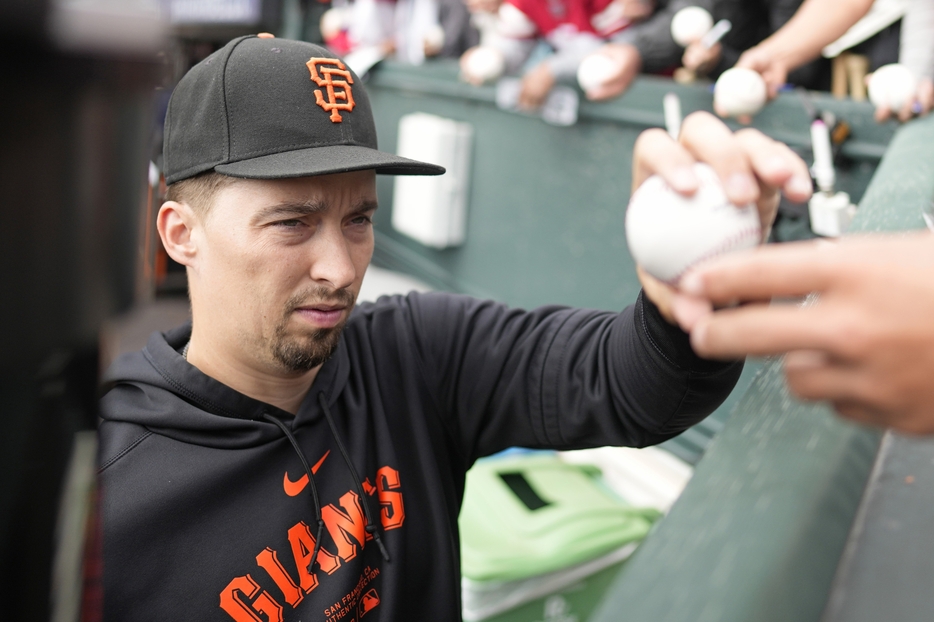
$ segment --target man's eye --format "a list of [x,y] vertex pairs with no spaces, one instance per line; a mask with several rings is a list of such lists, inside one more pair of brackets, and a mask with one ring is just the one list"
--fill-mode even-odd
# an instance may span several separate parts
[[370,216],[358,216],[350,220],[351,224],[358,225],[363,225],[372,223]]
[[296,219],[289,219],[287,220],[279,221],[275,223],[278,226],[289,228],[295,228],[305,224],[301,221]]

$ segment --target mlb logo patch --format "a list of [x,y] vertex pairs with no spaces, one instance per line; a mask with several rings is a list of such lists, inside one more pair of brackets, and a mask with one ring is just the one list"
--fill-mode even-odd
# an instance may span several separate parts
[[360,618],[380,604],[380,600],[377,592],[375,589],[371,589],[362,596],[359,606],[358,614]]

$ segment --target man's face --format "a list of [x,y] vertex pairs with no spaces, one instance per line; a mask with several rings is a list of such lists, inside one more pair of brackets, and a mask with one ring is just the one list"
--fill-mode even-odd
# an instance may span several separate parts
[[202,322],[212,324],[205,333],[217,341],[213,348],[267,372],[289,375],[304,373],[325,362],[338,344],[339,335],[353,307],[373,251],[374,240],[371,220],[377,205],[374,170],[283,180],[240,180],[218,192],[213,206],[194,233],[198,247],[198,256],[191,284],[192,301],[198,332]]

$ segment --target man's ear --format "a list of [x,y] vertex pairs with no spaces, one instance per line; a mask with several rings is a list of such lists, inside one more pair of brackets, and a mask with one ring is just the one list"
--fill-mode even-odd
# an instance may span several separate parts
[[167,254],[176,262],[187,267],[192,267],[197,253],[197,248],[192,234],[198,219],[189,204],[172,201],[166,201],[160,209],[157,218],[157,228]]

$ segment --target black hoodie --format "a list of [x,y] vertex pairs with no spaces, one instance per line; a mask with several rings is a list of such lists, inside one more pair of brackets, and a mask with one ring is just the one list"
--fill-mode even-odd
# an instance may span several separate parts
[[[621,313],[548,307],[528,312],[465,297],[443,294],[408,295],[359,306],[349,320],[336,352],[322,367],[296,416],[243,395],[198,371],[179,354],[190,337],[190,326],[152,336],[144,351],[120,358],[108,374],[111,389],[102,400],[101,479],[103,499],[105,620],[127,622],[147,620],[360,622],[460,619],[458,517],[466,471],[477,458],[511,446],[569,449],[612,444],[644,446],[668,439],[710,413],[730,392],[743,366],[700,360],[690,349],[685,334],[663,321],[654,306],[642,298]],[[321,547],[315,565],[310,563],[316,543]]]

